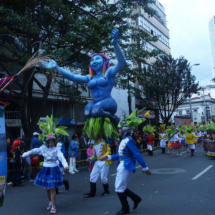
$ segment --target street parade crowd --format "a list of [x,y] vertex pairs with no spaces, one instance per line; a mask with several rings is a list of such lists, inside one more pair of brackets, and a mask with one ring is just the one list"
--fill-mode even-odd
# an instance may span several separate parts
[[[118,127],[119,137],[115,140],[112,138],[106,139],[98,138],[91,141],[83,132],[79,138],[77,134],[72,135],[70,143],[67,143],[68,140],[61,134],[49,138],[51,141],[48,146],[38,139],[39,133],[34,131],[30,147],[26,145],[22,138],[17,138],[11,145],[10,138],[7,138],[8,170],[7,184],[14,186],[23,186],[25,182],[32,182],[34,178],[34,183],[38,185],[44,186],[44,181],[38,179],[39,176],[45,174],[47,170],[41,173],[41,167],[43,170],[44,162],[49,167],[54,167],[54,172],[64,174],[64,167],[67,167],[69,174],[74,174],[79,172],[77,165],[82,166],[87,166],[90,172],[90,192],[83,195],[86,197],[92,197],[96,195],[96,182],[100,175],[103,185],[104,191],[102,195],[104,196],[109,194],[108,176],[109,166],[112,160],[119,160],[119,153],[128,154],[130,153],[124,149],[125,145],[124,141],[125,135],[121,127]],[[149,156],[153,156],[153,152],[155,148],[160,148],[162,154],[173,156],[181,156],[183,151],[187,151],[192,157],[198,145],[203,146],[208,156],[215,156],[215,124],[206,124],[198,126],[191,125],[189,126],[184,125],[179,127],[173,125],[169,126],[161,124],[160,127],[156,127],[148,125],[143,127],[141,131],[136,130],[131,130],[127,137],[133,142],[134,151],[138,152],[139,160],[143,168],[147,168],[141,157],[142,152],[147,151]],[[122,200],[125,209],[129,210],[128,204],[123,202],[124,197],[122,191],[126,189],[129,175],[136,167],[128,165],[128,171],[124,173],[122,169],[121,177],[125,180],[116,185],[116,191]],[[58,193],[58,187],[63,184],[66,190],[69,190],[69,181],[63,179],[61,184],[60,178],[55,181],[55,185],[48,185],[55,188],[55,192]],[[127,194],[133,198],[135,209],[141,200],[141,198],[127,189]],[[47,209],[50,209],[52,213],[56,212],[55,208],[52,209],[53,202],[51,196],[55,195],[47,188],[47,194],[50,200]],[[58,147],[61,153],[56,154],[53,158],[53,153]],[[54,159],[57,161],[55,165],[52,164]],[[47,151],[45,152],[41,151],[44,147]]]
[[[90,173],[89,178],[89,191],[84,194],[84,198],[93,198],[96,194],[97,179],[101,178],[104,191],[101,196],[105,196],[110,194],[109,189],[108,177],[110,164],[114,161],[118,161],[117,172],[115,182],[115,191],[121,204],[121,208],[115,215],[130,214],[130,209],[127,198],[129,197],[133,202],[133,209],[136,209],[141,201],[141,197],[128,188],[128,182],[130,177],[135,171],[135,163],[138,162],[142,168],[142,172],[147,175],[151,175],[149,168],[146,164],[141,154],[146,149],[149,156],[154,156],[153,151],[155,146],[160,147],[162,154],[166,154],[170,156],[181,156],[181,151],[186,150],[193,157],[198,143],[202,143],[208,155],[215,155],[214,145],[214,136],[215,128],[214,124],[195,126],[194,125],[178,127],[173,125],[168,126],[161,124],[159,128],[147,125],[138,131],[138,127],[144,123],[145,119],[137,117],[139,112],[135,109],[128,117],[119,119],[115,114],[117,110],[117,103],[111,96],[111,91],[114,85],[116,75],[127,64],[123,53],[118,43],[119,32],[115,28],[111,33],[111,45],[113,46],[117,61],[114,66],[110,66],[108,57],[102,53],[98,53],[91,56],[89,68],[89,75],[80,75],[74,74],[61,67],[53,60],[46,61],[39,63],[46,69],[53,69],[70,81],[87,84],[92,96],[92,101],[85,106],[84,114],[86,120],[81,137],[76,134],[72,135],[69,145],[65,144],[65,138],[69,136],[65,126],[60,126],[55,123],[52,116],[46,116],[46,123],[38,122],[40,133],[34,132],[31,142],[31,147],[27,147],[21,137],[16,140],[10,146],[10,138],[7,138],[8,164],[9,172],[7,179],[10,184],[12,180],[12,186],[23,186],[21,175],[23,170],[24,180],[29,181],[34,180],[34,184],[43,187],[45,190],[48,202],[47,209],[51,214],[55,214],[57,211],[55,202],[59,187],[64,185],[67,191],[69,188],[69,181],[64,179],[64,173],[67,172],[73,175],[79,173],[78,166],[87,162]],[[147,118],[149,114],[148,112],[144,115]]]

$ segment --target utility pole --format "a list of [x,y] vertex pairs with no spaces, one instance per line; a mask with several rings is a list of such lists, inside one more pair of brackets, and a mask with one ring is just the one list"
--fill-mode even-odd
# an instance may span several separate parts
[[128,83],[128,102],[129,110],[129,114],[133,113],[132,112],[131,103],[131,98],[130,85],[129,81],[130,79],[129,74],[127,75]]
[[[189,96],[190,110],[190,114],[191,122],[193,122],[193,117],[192,106],[191,93],[191,89],[189,89],[190,93],[189,91],[190,95]],[[196,63],[198,64],[193,64],[190,68],[190,72],[193,66],[198,66],[201,64]]]
[[204,92],[205,88],[203,86],[202,90],[203,88],[203,94],[204,106],[205,120],[206,124],[207,122],[207,114],[205,100],[205,96]]
[[191,122],[193,122],[193,118],[192,107],[191,96],[191,92],[190,94],[189,100],[190,106],[190,114]]

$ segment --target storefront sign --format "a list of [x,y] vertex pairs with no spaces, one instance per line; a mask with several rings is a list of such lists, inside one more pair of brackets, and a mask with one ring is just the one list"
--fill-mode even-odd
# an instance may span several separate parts
[[21,127],[22,123],[21,125],[21,120],[19,119],[6,119],[5,122],[7,127]]

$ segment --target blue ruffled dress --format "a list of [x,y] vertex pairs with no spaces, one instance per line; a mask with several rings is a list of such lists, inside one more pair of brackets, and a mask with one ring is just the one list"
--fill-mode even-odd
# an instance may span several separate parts
[[43,186],[43,187],[48,189],[52,188],[56,188],[60,186],[63,186],[63,177],[58,166],[56,167],[45,167],[43,166],[39,173],[37,175],[36,179],[34,180],[34,184],[36,185]]
[[38,173],[34,182],[35,185],[41,186],[47,189],[54,188],[56,188],[60,186],[63,186],[63,176],[61,172],[60,173],[59,162],[65,167],[69,165],[68,164],[65,159],[64,156],[59,147],[55,147],[49,148],[45,145],[44,145],[39,148],[32,149],[32,150],[23,154],[23,158],[24,157],[36,154],[38,155],[42,155],[44,158],[43,166],[39,173]]

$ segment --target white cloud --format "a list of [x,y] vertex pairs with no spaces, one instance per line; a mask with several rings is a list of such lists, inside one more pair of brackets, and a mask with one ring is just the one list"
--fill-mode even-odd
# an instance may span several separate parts
[[197,67],[193,67],[193,74],[198,78],[196,79],[201,80],[201,84],[213,84],[209,81],[212,79],[211,53],[210,46],[209,30],[208,25],[209,22],[215,14],[215,0],[209,0],[205,1],[199,0],[160,0],[161,4],[165,7],[167,18],[168,23],[168,27],[170,31],[170,43],[172,56],[176,58],[182,55],[189,60],[193,64],[198,63],[201,65]]

